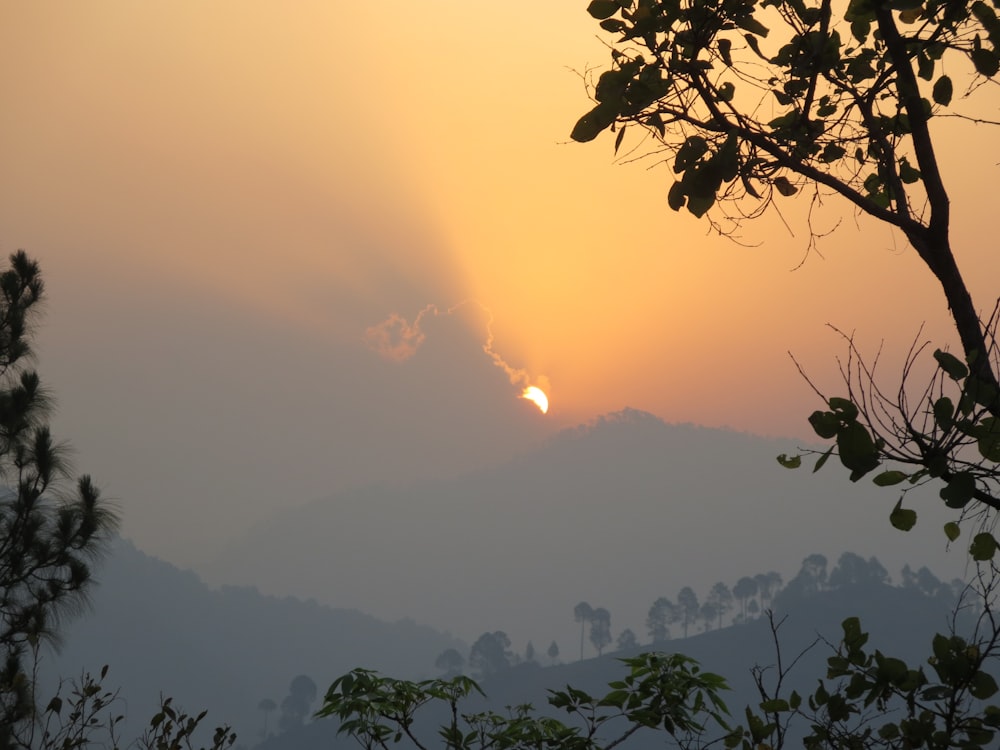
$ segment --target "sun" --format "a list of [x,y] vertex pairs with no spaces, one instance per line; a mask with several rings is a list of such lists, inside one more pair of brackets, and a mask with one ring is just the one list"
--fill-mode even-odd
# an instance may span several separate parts
[[535,386],[530,386],[525,388],[521,395],[521,398],[531,401],[536,405],[543,414],[547,413],[549,404],[547,395],[539,388]]

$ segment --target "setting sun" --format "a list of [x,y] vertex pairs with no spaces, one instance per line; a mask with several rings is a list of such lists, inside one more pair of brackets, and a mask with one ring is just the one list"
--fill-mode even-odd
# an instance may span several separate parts
[[530,386],[525,388],[520,397],[530,401],[536,404],[539,409],[543,414],[547,413],[549,404],[547,395],[539,388],[535,386]]

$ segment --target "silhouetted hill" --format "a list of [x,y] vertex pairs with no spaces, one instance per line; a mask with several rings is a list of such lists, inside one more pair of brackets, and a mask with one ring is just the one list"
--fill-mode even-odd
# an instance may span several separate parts
[[[922,505],[919,488],[906,499],[922,518],[910,535],[893,530],[887,520],[897,495],[864,482],[852,485],[834,461],[820,473],[784,470],[775,460],[776,454],[796,452],[795,443],[688,424],[668,424],[645,412],[624,410],[562,433],[513,460],[453,479],[343,492],[275,516],[223,551],[203,573],[212,583],[253,583],[268,593],[289,594],[360,609],[388,619],[406,615],[472,639],[484,631],[503,629],[520,643],[546,644],[556,639],[564,650],[573,642],[572,607],[582,599],[610,609],[615,633],[628,626],[641,635],[649,604],[661,595],[674,596],[683,585],[706,591],[716,580],[733,584],[740,570],[794,572],[790,567],[807,554],[849,545],[864,556],[876,555],[893,570],[907,560],[956,576],[965,555],[947,556],[938,516],[945,517],[935,496]],[[352,575],[330,575],[343,570],[364,572]]]
[[[66,625],[61,652],[45,659],[46,676],[77,677],[84,669],[96,674],[104,664],[110,665],[108,684],[121,686],[130,722],[148,721],[161,693],[189,710],[209,709],[209,723],[232,723],[247,741],[254,740],[264,718],[257,708],[261,699],[270,698],[280,705],[293,678],[303,673],[322,686],[332,676],[362,663],[413,678],[431,673],[436,656],[448,647],[463,647],[455,638],[409,621],[387,623],[353,610],[333,609],[311,601],[264,596],[251,588],[226,587],[212,591],[196,575],[140,553],[130,542],[120,541],[98,573],[100,584],[93,595],[92,610]],[[272,727],[278,716],[270,716]]]

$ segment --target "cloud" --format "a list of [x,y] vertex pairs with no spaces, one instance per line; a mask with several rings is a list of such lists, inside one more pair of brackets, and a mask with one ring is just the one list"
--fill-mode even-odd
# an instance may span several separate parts
[[420,327],[421,321],[425,314],[432,310],[436,313],[436,308],[429,306],[420,312],[411,325],[404,317],[396,313],[391,314],[387,319],[374,326],[367,328],[364,339],[367,346],[385,358],[397,362],[401,362],[413,356],[426,338]]
[[[389,361],[402,362],[413,356],[426,339],[423,325],[427,317],[450,316],[467,306],[473,306],[485,314],[486,320],[482,350],[505,374],[512,385],[522,388],[532,385],[532,378],[526,369],[512,367],[494,348],[494,335],[492,329],[494,318],[492,311],[478,300],[464,300],[443,310],[433,303],[427,305],[418,312],[411,322],[399,313],[393,313],[379,323],[366,329],[364,341],[368,347]],[[547,378],[542,378],[544,391],[548,384]]]

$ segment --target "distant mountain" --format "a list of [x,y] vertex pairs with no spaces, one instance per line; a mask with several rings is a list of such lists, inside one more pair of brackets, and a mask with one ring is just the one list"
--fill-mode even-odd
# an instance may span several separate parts
[[582,599],[610,610],[615,633],[628,626],[641,635],[648,606],[660,595],[674,596],[686,584],[705,591],[717,580],[732,585],[740,575],[774,569],[787,575],[806,554],[851,548],[865,556],[876,555],[893,571],[905,561],[930,567],[950,577],[962,572],[964,554],[946,555],[939,499],[913,491],[906,502],[920,510],[921,521],[910,535],[892,529],[887,519],[898,495],[863,481],[853,486],[834,460],[820,473],[784,470],[774,459],[780,453],[795,453],[796,443],[686,424],[668,424],[647,413],[628,409],[563,432],[506,463],[447,480],[347,491],[274,516],[225,549],[202,573],[211,583],[252,583],[268,593],[291,594],[358,609],[391,619],[406,615],[472,639],[484,631],[505,630],[518,645],[530,640],[538,647],[557,639],[565,654],[574,639],[573,606]]
[[62,649],[44,657],[43,672],[50,690],[57,676],[73,678],[86,671],[96,674],[105,663],[110,666],[107,684],[121,687],[126,712],[133,732],[151,717],[160,695],[173,696],[177,704],[191,711],[208,710],[207,724],[231,723],[247,741],[254,740],[264,718],[257,705],[267,697],[280,706],[294,676],[306,674],[324,691],[332,677],[361,663],[414,678],[434,672],[434,660],[444,649],[464,646],[458,639],[408,621],[386,623],[356,611],[330,608],[311,601],[265,596],[250,588],[225,587],[212,591],[193,574],[143,554],[127,541],[118,541],[111,556],[98,571],[99,584],[93,596],[90,611],[68,622],[62,630]]

